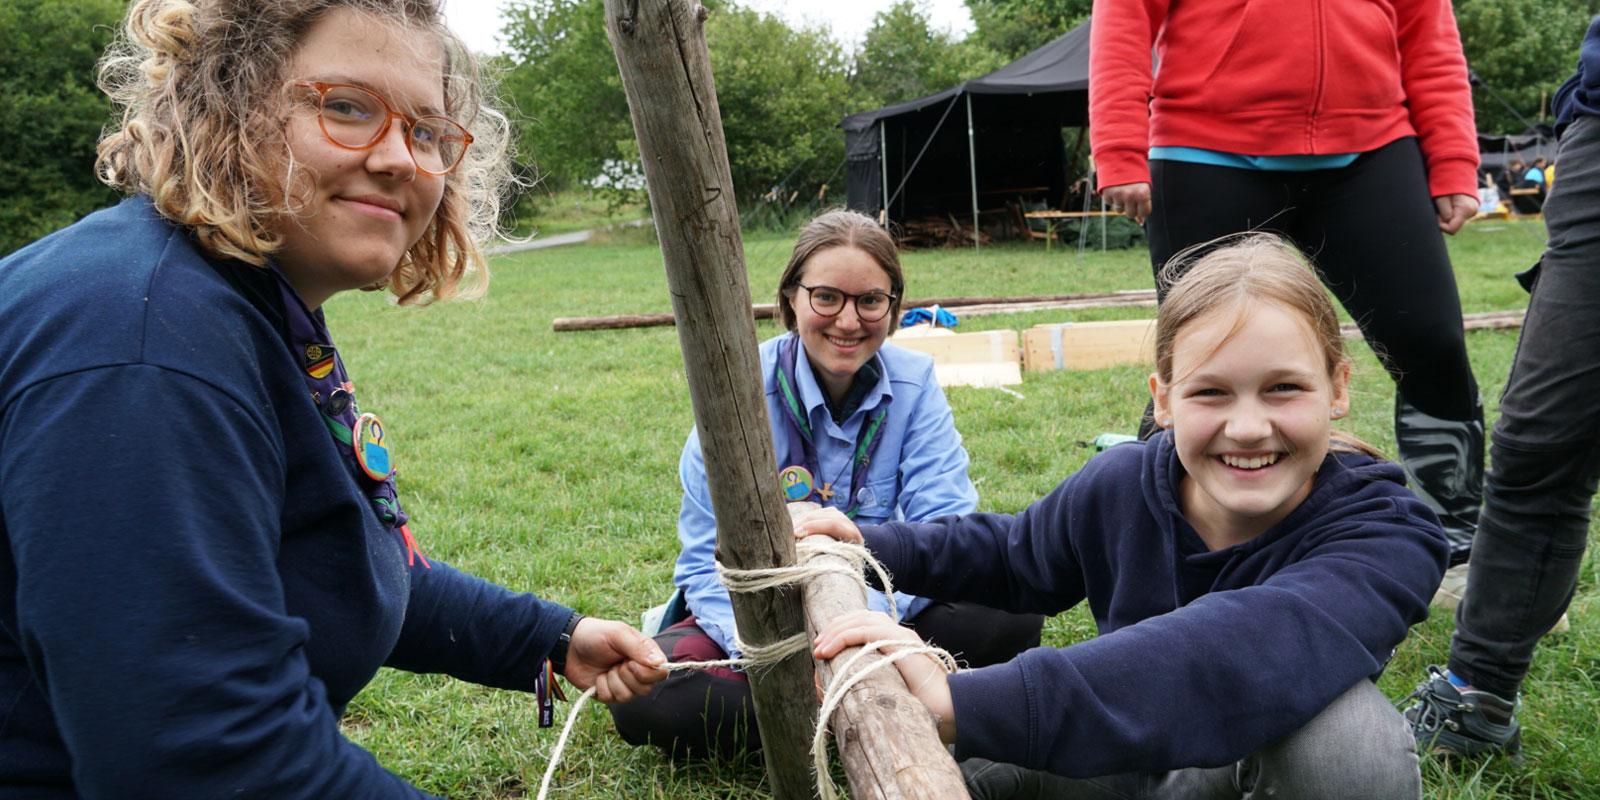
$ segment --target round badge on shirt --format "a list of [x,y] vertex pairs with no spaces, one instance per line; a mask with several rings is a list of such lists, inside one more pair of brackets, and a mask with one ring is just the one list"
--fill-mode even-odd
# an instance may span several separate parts
[[353,431],[352,444],[356,461],[364,473],[370,478],[376,481],[386,481],[393,472],[391,455],[385,441],[385,433],[382,424],[375,414],[365,413],[358,418]]
[[796,465],[783,468],[779,474],[780,484],[786,500],[791,502],[805,500],[811,496],[814,484],[812,474],[804,467]]

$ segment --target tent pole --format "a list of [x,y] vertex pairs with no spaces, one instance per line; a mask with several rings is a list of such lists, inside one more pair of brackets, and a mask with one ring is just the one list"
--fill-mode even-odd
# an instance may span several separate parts
[[880,119],[880,160],[882,187],[882,210],[880,216],[880,224],[886,229],[888,228],[889,214],[889,197],[887,185],[887,160],[885,120]]
[[980,236],[978,196],[976,177],[974,126],[970,91],[966,96],[966,107],[968,120],[969,154],[969,162],[971,177],[972,204],[974,231],[974,242],[975,250],[981,250]]

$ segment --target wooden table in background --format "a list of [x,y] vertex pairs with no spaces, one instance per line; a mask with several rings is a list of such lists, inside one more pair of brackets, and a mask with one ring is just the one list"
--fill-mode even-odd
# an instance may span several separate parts
[[[1045,220],[1048,227],[1047,249],[1051,248],[1056,238],[1060,226],[1072,220],[1120,216],[1122,212],[1108,211],[1076,211],[1054,210],[1038,210],[1024,212],[1024,218],[1031,220]],[[1030,231],[1030,238],[1035,238]]]

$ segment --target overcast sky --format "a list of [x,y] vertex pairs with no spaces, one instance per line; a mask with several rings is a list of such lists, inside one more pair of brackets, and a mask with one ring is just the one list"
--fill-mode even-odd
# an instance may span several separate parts
[[[856,44],[870,25],[874,15],[892,5],[893,0],[745,0],[743,4],[756,9],[777,14],[793,24],[823,25],[831,29],[835,38],[848,46]],[[501,25],[499,10],[505,0],[446,0],[445,11],[449,24],[477,52],[494,52],[499,50],[498,35]],[[922,0],[935,28],[964,34],[972,30],[971,18],[962,0]]]

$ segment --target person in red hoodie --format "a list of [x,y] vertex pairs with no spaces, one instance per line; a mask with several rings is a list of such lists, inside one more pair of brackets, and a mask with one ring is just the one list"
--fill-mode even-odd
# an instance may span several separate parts
[[1091,36],[1090,130],[1101,194],[1111,206],[1145,225],[1156,271],[1179,250],[1232,233],[1265,229],[1285,235],[1317,260],[1327,286],[1357,322],[1397,383],[1395,423],[1398,454],[1412,487],[1441,519],[1452,544],[1451,564],[1468,559],[1482,495],[1484,443],[1482,408],[1464,343],[1459,297],[1441,232],[1453,234],[1476,212],[1477,143],[1466,66],[1449,0],[1094,0]]

